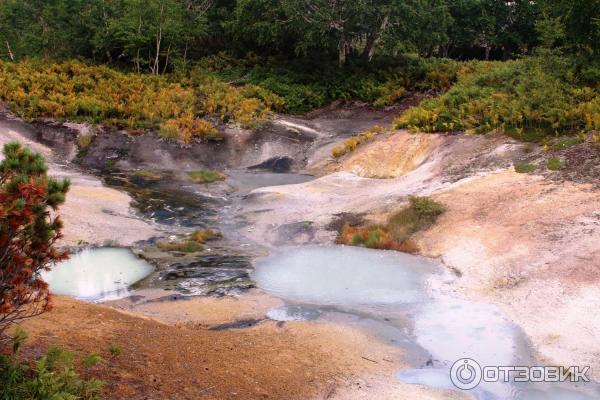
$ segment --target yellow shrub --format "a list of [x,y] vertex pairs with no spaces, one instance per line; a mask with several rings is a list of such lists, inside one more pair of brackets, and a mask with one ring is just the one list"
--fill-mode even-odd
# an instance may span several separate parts
[[336,146],[332,150],[332,157],[337,158],[341,157],[344,155],[353,151],[362,144],[374,139],[376,135],[383,133],[387,130],[380,126],[376,125],[363,132],[349,138],[344,141],[343,145]]
[[188,143],[195,137],[218,138],[217,131],[211,123],[198,117],[216,113],[223,121],[234,121],[245,127],[255,127],[268,117],[271,106],[278,108],[283,107],[283,100],[267,90],[251,85],[244,87],[234,87],[213,77],[201,76],[194,78],[183,78],[178,82],[171,81],[169,77],[122,73],[103,66],[91,66],[75,61],[56,64],[33,61],[10,63],[0,61],[0,100],[6,101],[12,111],[27,119],[46,117],[62,121],[66,120],[88,122],[137,129],[153,129],[158,127],[162,136],[180,139]]
[[178,139],[188,144],[196,137],[211,139],[218,139],[218,133],[214,126],[209,122],[203,119],[195,118],[193,114],[187,113],[176,119],[170,119],[168,120],[160,126],[160,133],[162,137],[173,139]]

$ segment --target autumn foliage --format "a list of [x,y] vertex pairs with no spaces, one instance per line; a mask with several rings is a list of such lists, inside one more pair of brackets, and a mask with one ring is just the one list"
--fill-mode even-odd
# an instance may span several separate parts
[[61,121],[73,121],[136,130],[144,129],[159,130],[162,136],[169,139],[177,139],[189,144],[194,139],[214,140],[220,138],[213,122],[235,123],[245,128],[258,126],[266,121],[272,108],[276,109],[282,107],[281,99],[269,91],[253,85],[235,87],[212,76],[199,69],[194,70],[189,76],[158,76],[120,72],[105,66],[94,66],[75,61],[56,63],[40,61],[25,61],[14,63],[0,61],[0,100],[5,101],[12,112],[25,119],[49,118]]
[[50,268],[52,264],[67,258],[67,253],[56,249],[55,244],[61,237],[62,223],[56,213],[58,206],[64,202],[69,183],[66,179],[60,182],[47,177],[47,167],[42,156],[22,147],[17,143],[11,143],[4,146],[4,158],[0,165],[0,335],[4,332],[8,326],[20,320],[41,314],[50,308],[50,297],[48,286],[40,277],[41,272]]

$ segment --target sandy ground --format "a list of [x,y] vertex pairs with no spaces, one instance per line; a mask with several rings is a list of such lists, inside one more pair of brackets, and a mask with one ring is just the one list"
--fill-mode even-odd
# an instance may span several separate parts
[[27,125],[13,121],[0,120],[0,146],[13,141],[17,141],[45,156],[49,169],[49,175],[56,178],[70,178],[72,185],[65,203],[59,210],[64,223],[63,232],[64,236],[63,243],[68,246],[75,246],[83,244],[128,246],[138,241],[147,239],[158,234],[156,228],[150,224],[135,217],[130,207],[130,197],[126,194],[103,186],[98,178],[77,171],[62,164],[59,158],[52,154],[52,149],[28,139],[28,130],[32,130]]
[[[281,326],[272,321],[265,321],[251,328],[211,331],[202,327],[209,321],[214,322],[215,314],[228,315],[231,299],[192,300],[187,309],[194,309],[187,324],[168,324],[104,306],[84,303],[69,298],[57,297],[53,311],[26,322],[24,327],[35,340],[27,343],[24,354],[38,354],[50,344],[59,343],[81,355],[98,351],[105,360],[104,364],[92,368],[87,374],[108,381],[106,392],[110,399],[317,399],[371,399],[375,398],[404,399],[459,399],[458,394],[406,386],[395,381],[393,373],[403,366],[398,348],[383,344],[364,331],[329,322],[288,322]],[[111,355],[108,348],[115,344],[122,352],[117,355]],[[207,312],[207,319],[202,318],[202,310]]]
[[441,257],[445,264],[461,271],[463,275],[457,282],[458,288],[468,296],[496,303],[522,328],[532,341],[543,360],[552,365],[590,365],[596,377],[600,377],[600,341],[597,334],[600,330],[600,320],[595,317],[600,305],[600,193],[589,186],[568,183],[556,184],[539,177],[506,171],[477,179],[469,183],[438,194],[435,198],[447,205],[448,210],[434,227],[420,235],[417,240],[425,255]]

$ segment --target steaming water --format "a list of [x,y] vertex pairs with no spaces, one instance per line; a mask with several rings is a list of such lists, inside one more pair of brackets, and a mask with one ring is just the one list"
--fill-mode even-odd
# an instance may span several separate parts
[[[398,373],[398,379],[406,383],[423,385],[443,389],[455,389],[449,377],[450,365],[462,358],[472,358],[484,366],[537,365],[522,331],[505,317],[495,305],[460,300],[443,292],[443,275],[433,262],[409,254],[342,246],[307,246],[285,249],[257,263],[253,276],[258,286],[271,293],[290,301],[310,304],[310,306],[274,309],[266,313],[269,318],[280,320],[306,319],[298,310],[315,310],[316,305],[328,310],[336,309],[344,313],[354,313],[362,320],[380,321],[402,332],[408,332],[408,341],[395,340],[410,351],[424,352],[430,359],[425,368],[405,370]],[[494,383],[484,382],[470,393],[480,400],[586,400],[600,397],[597,386],[577,387],[573,385]],[[386,329],[379,328],[377,332],[386,337]],[[424,365],[422,360],[416,364]]]
[[113,248],[101,248],[82,251],[74,255],[68,260],[58,264],[49,272],[45,272],[42,276],[45,281],[49,283],[51,292],[60,295],[67,295],[86,300],[105,300],[123,297],[128,294],[128,287],[149,275],[154,268],[145,261],[136,257],[129,249]]
[[315,179],[315,177],[309,175],[292,173],[282,173],[266,172],[256,173],[244,171],[229,171],[227,182],[237,189],[238,191],[245,192],[262,187],[276,186],[302,183],[310,181]]

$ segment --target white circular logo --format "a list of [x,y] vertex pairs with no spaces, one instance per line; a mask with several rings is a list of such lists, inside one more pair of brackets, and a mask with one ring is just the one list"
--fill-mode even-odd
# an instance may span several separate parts
[[450,375],[452,382],[456,387],[462,390],[470,390],[478,386],[482,379],[482,370],[479,364],[472,359],[464,358],[455,362],[451,368]]

